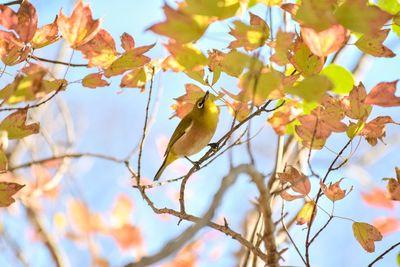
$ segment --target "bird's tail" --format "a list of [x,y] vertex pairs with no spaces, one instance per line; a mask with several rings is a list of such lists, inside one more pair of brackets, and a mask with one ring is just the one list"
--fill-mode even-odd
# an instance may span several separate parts
[[161,166],[154,177],[153,181],[158,181],[166,167],[178,158],[170,153],[165,157],[165,158]]

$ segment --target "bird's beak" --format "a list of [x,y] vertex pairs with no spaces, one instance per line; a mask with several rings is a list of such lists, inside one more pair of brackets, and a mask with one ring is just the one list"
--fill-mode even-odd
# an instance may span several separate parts
[[206,92],[203,98],[202,99],[201,104],[204,105],[205,101],[208,99],[209,95],[209,91],[206,91]]

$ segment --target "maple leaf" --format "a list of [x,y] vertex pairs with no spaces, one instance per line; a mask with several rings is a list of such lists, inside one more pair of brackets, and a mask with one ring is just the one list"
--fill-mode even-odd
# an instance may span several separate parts
[[296,11],[294,18],[296,20],[302,25],[313,29],[317,32],[319,32],[327,29],[331,26],[335,24],[337,20],[334,16],[334,9],[336,4],[335,0],[322,1],[318,0],[303,0],[300,5]]
[[122,48],[126,51],[131,50],[135,48],[135,43],[134,38],[130,35],[128,33],[124,32],[121,36],[120,38],[121,40],[121,44]]
[[344,46],[349,37],[348,32],[343,26],[337,24],[329,27],[329,28],[319,32],[311,28],[303,27],[301,29],[301,35],[305,44],[307,45],[311,52],[317,56],[324,57],[328,56],[328,55],[337,51]]
[[21,40],[26,43],[30,42],[34,36],[37,29],[37,24],[38,20],[36,10],[32,4],[31,4],[27,1],[23,1],[21,4],[19,9],[17,13],[18,20],[18,24],[14,27],[15,30],[18,34]]
[[325,185],[320,179],[320,186],[322,191],[326,196],[329,199],[334,202],[342,199],[348,194],[351,192],[352,188],[352,186],[347,192],[347,194],[346,195],[346,190],[341,189],[340,187],[340,183],[343,179],[342,177],[340,180],[332,184],[333,183],[330,183],[329,186]]
[[334,64],[330,64],[324,68],[321,72],[321,73],[329,78],[333,84],[334,88],[333,86],[332,92],[333,92],[337,94],[349,94],[353,88],[354,84],[354,79],[352,73],[343,67],[339,65]]
[[114,227],[110,229],[110,233],[114,238],[119,246],[124,250],[128,249],[132,247],[136,247],[142,244],[142,239],[140,229],[130,224],[125,224],[119,227]]
[[314,201],[309,201],[308,203],[307,201],[299,212],[296,217],[296,220],[298,225],[302,225],[305,223],[307,223],[308,228],[314,219],[317,213],[316,205]]
[[1,25],[7,29],[11,30],[16,28],[16,27],[18,23],[18,16],[16,12],[7,6],[3,5],[0,5],[0,25]]
[[89,4],[84,4],[82,0],[79,0],[75,5],[73,9],[72,13],[70,17],[65,16],[61,9],[57,20],[57,24],[62,35],[68,42],[72,48],[76,48],[88,42],[95,37],[100,30],[101,22],[99,19],[93,21],[91,9],[90,9]]
[[252,51],[264,45],[269,36],[270,30],[268,26],[265,21],[258,16],[253,14],[249,11],[250,19],[250,25],[246,25],[240,21],[234,21],[235,28],[231,28],[229,33],[237,40],[230,42],[229,48],[236,48],[243,47],[247,51]]
[[365,250],[370,253],[375,251],[375,246],[374,242],[382,240],[382,234],[373,226],[369,224],[360,222],[354,222],[352,226],[354,236],[356,239]]
[[6,131],[9,139],[20,139],[25,137],[39,132],[39,123],[33,123],[26,125],[27,114],[28,110],[26,109],[21,109],[9,115],[5,118],[3,120],[0,124],[0,131]]
[[294,47],[292,52],[289,56],[289,61],[296,69],[299,72],[304,76],[311,76],[316,74],[320,72],[323,67],[324,63],[324,58],[313,54],[306,44],[305,44],[301,38],[297,38],[295,42]]
[[350,118],[362,120],[362,121],[366,121],[372,109],[372,105],[364,103],[366,98],[367,98],[367,94],[364,85],[360,82],[358,86],[354,86],[349,95],[342,98],[341,103],[345,112],[346,116],[350,117]]
[[127,195],[121,194],[119,195],[118,195],[114,202],[111,214],[111,218],[110,219],[114,227],[115,226],[122,226],[126,224],[131,220],[131,216],[133,211],[133,203],[131,199]]
[[218,1],[212,0],[187,0],[179,3],[179,9],[188,14],[195,15],[199,15],[211,17],[215,17],[219,19],[225,19],[234,16],[240,8],[240,0],[222,0]]
[[[175,71],[195,71],[202,70],[207,63],[207,58],[197,47],[192,44],[182,44],[170,42],[170,43],[166,44],[165,47],[171,55],[168,59],[169,60],[168,64],[164,63],[162,66],[164,70],[171,69]],[[175,63],[171,65],[171,60]]]
[[358,39],[355,44],[360,50],[370,55],[378,57],[394,57],[397,55],[391,50],[382,44],[384,40],[385,40],[388,35],[390,31],[390,29],[384,29],[372,34],[365,34]]
[[67,205],[68,215],[71,219],[71,223],[75,226],[77,230],[83,234],[91,232],[105,231],[106,228],[100,215],[96,213],[92,213],[84,202],[74,199],[70,199]]
[[385,131],[385,124],[391,123],[398,124],[389,116],[379,116],[364,125],[363,129],[360,131],[359,135],[364,136],[369,144],[373,146],[377,145],[377,139],[379,139],[382,141],[386,134]]
[[[250,109],[248,105],[245,101],[234,101],[230,103],[229,102],[228,110],[233,117],[237,119],[235,120],[241,121],[245,119],[250,113]],[[229,93],[224,89],[222,89],[225,94]]]
[[238,78],[245,68],[252,64],[254,69],[255,67],[264,65],[257,59],[255,59],[246,54],[240,52],[234,49],[233,48],[230,52],[226,53],[216,50],[212,50],[209,54],[209,65],[210,69],[214,72],[220,72],[222,71],[231,76]]
[[374,219],[373,224],[378,230],[382,235],[386,235],[396,232],[400,229],[400,220],[394,217],[389,216],[387,217],[382,217]]
[[389,194],[391,200],[400,201],[400,168],[396,167],[395,169],[396,173],[396,179],[394,178],[386,178],[382,179],[388,181],[387,186],[387,190]]
[[16,35],[12,32],[8,32],[0,30],[0,53],[1,59],[5,65],[9,65],[10,66],[15,65],[27,59],[29,53],[31,52],[31,48],[29,46],[25,46],[22,41],[18,39]]
[[120,85],[121,88],[127,88],[125,87],[132,88],[140,88],[143,93],[147,80],[146,72],[144,68],[139,68],[129,72],[122,77]]
[[390,19],[391,15],[376,6],[369,5],[368,0],[346,0],[343,4],[342,3],[336,11],[335,15],[338,21],[347,28],[353,31],[363,33],[372,34],[380,30],[385,23]]
[[168,6],[169,5],[164,5],[163,9],[166,17],[165,21],[154,25],[147,29],[159,34],[166,36],[173,39],[179,43],[192,43],[198,40],[203,34],[208,27],[210,20],[209,18],[202,16],[194,16],[185,13],[180,10],[175,10]]
[[127,71],[142,67],[150,61],[149,57],[142,55],[147,52],[152,48],[153,48],[155,44],[151,45],[145,46],[135,48],[124,53],[122,55],[112,62],[112,64],[105,70],[104,75],[108,78],[112,76],[118,75],[123,73]]
[[45,25],[37,29],[31,41],[32,47],[35,49],[41,48],[51,44],[57,41],[59,38],[58,32],[57,17],[56,17],[54,21],[52,23],[48,24]]
[[280,30],[278,30],[275,41],[268,44],[271,47],[275,49],[275,53],[269,59],[277,64],[282,66],[290,63],[288,58],[288,54],[289,54],[293,47],[293,43],[294,33],[290,32],[284,32]]
[[382,82],[377,84],[368,94],[365,100],[366,105],[367,104],[376,105],[384,107],[387,107],[400,106],[400,97],[396,97],[395,94],[398,80],[396,80],[392,82]]
[[[295,192],[299,193],[301,195],[294,195],[287,193],[287,190],[286,190],[281,191],[285,193],[281,194],[281,196],[286,200],[292,200],[291,198],[295,199],[296,198],[302,198],[306,196],[310,191],[311,189],[311,185],[308,177],[303,174],[303,173],[299,171],[294,167],[289,165],[285,169],[283,173],[278,173],[276,174],[278,179],[281,180],[282,185],[283,184],[288,183],[290,184],[290,188]],[[285,198],[285,196],[287,197],[289,198]]]
[[89,88],[93,88],[109,86],[109,83],[105,80],[102,79],[102,74],[100,73],[93,73],[85,76],[82,80],[82,85]]
[[179,118],[183,118],[187,113],[191,111],[195,103],[198,99],[204,95],[204,91],[199,87],[193,84],[185,84],[185,89],[186,93],[183,95],[175,99],[177,103],[172,106],[172,109],[176,111],[175,112],[172,117],[178,116]]
[[16,183],[10,182],[0,182],[0,207],[7,207],[16,201],[11,197],[25,186],[26,185],[21,185]]
[[374,207],[392,209],[394,208],[393,202],[388,199],[384,190],[378,187],[374,187],[369,193],[365,192],[361,193],[362,200],[367,204]]
[[297,106],[296,108],[297,102],[295,101],[289,100],[287,99],[284,104],[283,106],[282,106],[273,113],[268,119],[268,121],[272,126],[275,132],[279,135],[284,135],[286,132],[287,125],[295,119],[301,112],[301,111]]
[[85,58],[89,60],[88,66],[90,67],[94,66],[99,67],[104,69],[110,66],[117,58],[117,54],[114,40],[110,33],[103,29],[100,29],[97,34],[84,44],[82,45],[76,46],[76,49],[82,52]]
[[306,78],[293,86],[287,86],[285,89],[286,92],[291,94],[296,95],[302,98],[309,103],[314,101],[319,102],[323,98],[327,91],[331,90],[333,88],[333,84],[327,76],[321,75],[313,75]]

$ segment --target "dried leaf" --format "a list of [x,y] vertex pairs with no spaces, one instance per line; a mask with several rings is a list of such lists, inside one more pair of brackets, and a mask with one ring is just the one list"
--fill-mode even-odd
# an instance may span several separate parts
[[131,50],[135,48],[135,43],[134,38],[130,35],[128,33],[124,32],[121,36],[120,38],[121,40],[121,44],[122,48],[126,51]]
[[8,182],[0,182],[0,207],[7,207],[11,205],[16,200],[11,197],[26,185],[21,185],[16,183]]
[[268,119],[268,121],[271,125],[275,132],[279,135],[284,135],[286,132],[287,125],[295,119],[301,112],[301,110],[295,106],[298,104],[294,101],[286,100],[285,104],[275,111],[274,112]]
[[0,131],[7,131],[8,137],[10,139],[20,139],[25,137],[39,132],[39,123],[34,123],[26,125],[27,113],[28,109],[23,109],[15,112],[9,115],[5,118],[3,120],[0,124]]
[[175,99],[177,103],[172,106],[172,109],[176,110],[172,117],[178,116],[179,118],[183,118],[186,114],[192,110],[193,106],[198,99],[204,95],[204,91],[199,87],[197,85],[191,84],[185,84],[185,89],[186,93],[183,95]]
[[15,30],[18,34],[21,40],[26,43],[30,42],[34,36],[37,29],[37,24],[38,20],[36,10],[32,4],[27,1],[23,1],[21,4],[19,9],[17,13],[18,19],[18,23],[15,27]]
[[91,73],[93,74],[86,75],[82,80],[82,85],[89,88],[93,88],[109,86],[110,85],[107,81],[102,79],[102,74],[100,73]]
[[364,125],[363,129],[360,131],[359,135],[364,136],[369,144],[373,146],[377,144],[378,139],[382,141],[386,134],[385,133],[385,124],[392,123],[397,123],[393,121],[393,119],[389,116],[379,116]]
[[294,191],[301,194],[303,197],[307,195],[310,191],[311,189],[311,185],[308,177],[303,174],[303,173],[299,171],[294,167],[289,165],[285,169],[283,173],[278,173],[276,174],[278,178],[279,179],[280,179],[282,183],[290,183],[291,187],[290,188]]
[[385,180],[388,180],[387,186],[387,190],[389,194],[391,200],[398,201],[400,201],[400,181],[393,178],[385,178]]
[[396,80],[392,82],[383,82],[379,83],[370,91],[365,100],[366,105],[367,104],[376,105],[384,107],[387,107],[400,106],[400,97],[395,96],[396,89],[398,80]]
[[16,12],[7,6],[3,5],[0,5],[0,25],[10,30],[15,29],[18,24],[18,17]]
[[390,29],[386,29],[379,31],[376,33],[370,34],[366,34],[362,36],[356,41],[355,45],[362,51],[370,55],[378,57],[394,57],[397,55],[391,50],[382,44],[384,40],[385,40],[388,35],[390,31]]
[[53,43],[57,41],[59,38],[58,32],[57,17],[56,18],[52,23],[43,26],[36,31],[33,38],[31,42],[33,48],[36,49],[44,47]]
[[294,33],[290,32],[283,32],[279,29],[277,34],[275,42],[271,43],[269,43],[269,46],[275,49],[275,53],[269,59],[277,64],[282,66],[290,63],[288,57],[288,55],[293,48],[293,39],[295,35]]
[[[343,199],[346,195],[346,190],[341,189],[340,187],[340,183],[343,179],[343,178],[338,181],[332,184],[331,182],[328,187],[320,179],[320,186],[322,191],[326,196],[329,199],[334,202],[335,201]],[[352,189],[351,187],[347,193],[348,194]]]
[[344,109],[346,115],[351,118],[353,119],[357,119],[362,121],[366,121],[373,107],[369,104],[365,104],[365,100],[367,96],[366,91],[364,85],[360,82],[359,86],[354,86],[348,97],[344,97],[341,102]]
[[140,91],[143,91],[145,87],[147,81],[146,72],[143,68],[138,68],[136,69],[131,71],[124,75],[122,79],[121,80],[120,87],[123,88],[127,88],[125,87],[132,88],[138,88],[142,90]]
[[142,244],[142,238],[141,234],[140,229],[132,225],[128,224],[124,224],[123,226],[110,229],[111,233],[111,234],[115,239],[118,245],[124,250],[134,247],[136,247]]
[[298,21],[302,25],[314,29],[315,31],[320,32],[327,29],[331,26],[337,23],[334,14],[334,9],[337,1],[331,0],[326,0],[322,1],[318,0],[302,0],[301,4],[295,14],[294,19]]
[[374,242],[382,240],[382,236],[380,232],[373,226],[369,224],[360,222],[354,222],[352,226],[354,236],[360,244],[366,251],[371,253],[375,251],[375,246]]

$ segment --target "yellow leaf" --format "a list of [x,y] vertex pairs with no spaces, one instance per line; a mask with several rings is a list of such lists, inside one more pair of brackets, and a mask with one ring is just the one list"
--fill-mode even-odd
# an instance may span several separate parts
[[315,217],[317,212],[316,206],[314,201],[312,201],[305,203],[305,204],[302,208],[297,215],[296,220],[298,225],[303,225],[305,222],[309,226],[311,222]]
[[382,240],[382,236],[380,232],[373,226],[369,224],[360,222],[354,222],[352,226],[354,236],[363,248],[368,252],[374,252],[375,250],[375,246],[374,242]]

